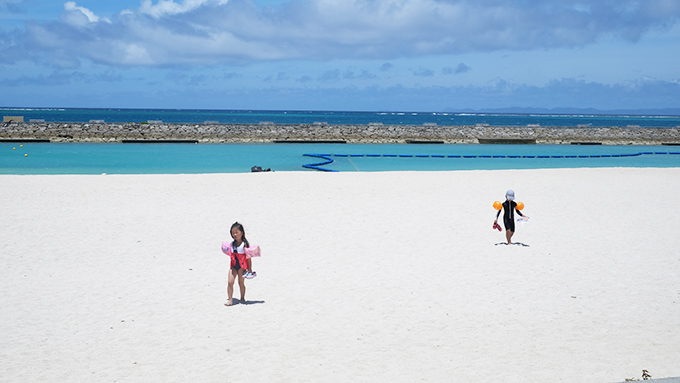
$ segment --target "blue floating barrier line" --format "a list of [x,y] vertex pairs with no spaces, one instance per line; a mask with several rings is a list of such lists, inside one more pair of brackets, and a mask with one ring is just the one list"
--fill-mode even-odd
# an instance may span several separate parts
[[573,155],[482,155],[447,155],[435,154],[431,155],[421,154],[382,154],[384,155],[376,154],[304,154],[302,155],[327,160],[324,162],[302,165],[306,168],[330,172],[336,172],[338,171],[320,167],[333,162],[332,156],[337,157],[383,157],[394,158],[398,157],[405,158],[430,158],[499,158],[588,158],[610,158],[631,157],[645,155],[680,155],[680,152],[639,152],[637,153],[609,154]]
[[335,161],[329,156],[325,156],[316,154],[303,154],[303,156],[313,157],[314,158],[318,158],[326,160],[325,162],[302,165],[305,168],[311,169],[328,172],[337,172],[339,171],[335,170],[323,168],[321,166],[327,165]]

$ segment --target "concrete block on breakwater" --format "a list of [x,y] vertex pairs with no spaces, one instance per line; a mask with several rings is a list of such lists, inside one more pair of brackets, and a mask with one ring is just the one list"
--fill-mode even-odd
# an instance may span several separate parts
[[373,123],[364,125],[309,124],[278,124],[270,123],[248,124],[190,123],[165,123],[157,120],[152,123],[107,123],[99,122],[77,123],[60,123],[39,121],[23,122],[11,121],[0,124],[0,139],[15,139],[48,140],[56,142],[130,142],[135,140],[194,141],[202,143],[328,142],[367,143],[414,143],[423,142],[452,144],[471,143],[485,143],[564,144],[595,142],[605,145],[671,145],[680,144],[680,128],[597,127],[490,126],[483,124],[472,126],[418,125],[381,125]]

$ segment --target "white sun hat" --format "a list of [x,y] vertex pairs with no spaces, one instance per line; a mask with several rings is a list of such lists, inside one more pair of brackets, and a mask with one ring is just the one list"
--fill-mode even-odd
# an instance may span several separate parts
[[508,190],[506,193],[506,198],[511,201],[513,201],[515,198],[515,194],[513,190]]

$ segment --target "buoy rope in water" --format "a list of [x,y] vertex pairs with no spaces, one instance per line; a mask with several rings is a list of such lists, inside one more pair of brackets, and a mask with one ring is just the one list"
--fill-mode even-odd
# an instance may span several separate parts
[[572,155],[442,155],[438,154],[428,155],[419,154],[415,155],[407,154],[319,154],[302,154],[305,156],[324,159],[326,162],[302,165],[305,168],[329,172],[337,172],[339,171],[320,167],[335,162],[331,157],[345,157],[349,159],[351,157],[364,157],[405,158],[484,158],[486,159],[491,158],[495,159],[500,158],[538,158],[542,159],[549,158],[610,158],[631,157],[645,155],[680,155],[680,152],[652,152],[648,151],[646,152],[615,154]]
[[328,172],[337,172],[339,171],[335,170],[323,168],[321,166],[327,165],[335,161],[327,155],[311,154],[303,154],[303,156],[318,158],[326,160],[325,162],[321,162],[317,163],[302,165],[305,168],[311,169]]

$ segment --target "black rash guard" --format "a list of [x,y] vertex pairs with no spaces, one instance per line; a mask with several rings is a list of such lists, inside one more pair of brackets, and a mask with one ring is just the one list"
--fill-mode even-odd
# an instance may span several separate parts
[[[502,203],[504,214],[503,222],[506,230],[515,231],[514,212],[515,211],[521,216],[523,217],[523,215],[520,211],[516,209],[517,203],[513,201],[506,200],[506,201]],[[497,214],[496,219],[497,220],[501,212],[500,209]]]

